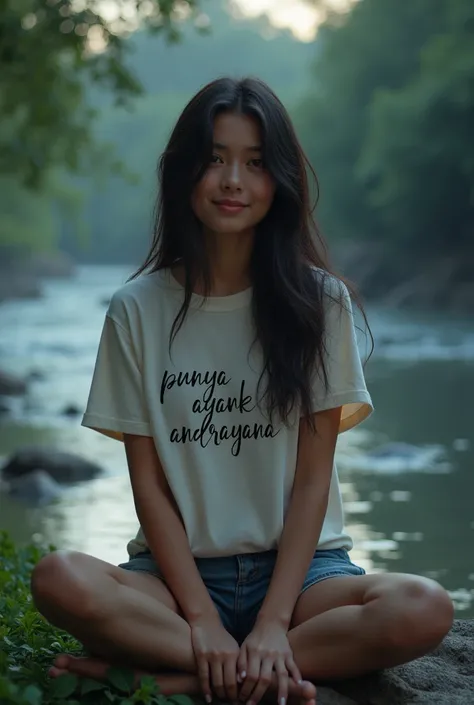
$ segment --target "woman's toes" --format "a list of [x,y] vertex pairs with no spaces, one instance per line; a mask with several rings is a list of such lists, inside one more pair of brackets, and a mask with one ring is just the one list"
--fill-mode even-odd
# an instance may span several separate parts
[[59,669],[54,666],[53,666],[49,669],[48,673],[49,677],[54,678],[56,678],[64,674],[69,673],[69,671],[65,669]]
[[311,701],[315,701],[316,695],[316,688],[314,684],[309,681],[303,681],[301,685],[301,690],[302,698],[306,701],[308,705],[314,705]]
[[54,661],[54,667],[61,670],[67,670],[69,666],[70,657],[66,654],[62,654],[58,656],[57,656]]
[[70,657],[69,666],[69,672],[73,673],[79,676],[86,677],[98,680],[106,680],[107,672],[110,667],[109,663],[96,658],[82,657]]

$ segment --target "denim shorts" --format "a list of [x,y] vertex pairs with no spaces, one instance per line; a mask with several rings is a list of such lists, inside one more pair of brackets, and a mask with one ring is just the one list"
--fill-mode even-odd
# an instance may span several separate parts
[[[224,627],[240,645],[252,629],[267,591],[276,561],[277,550],[263,552],[243,554],[225,557],[195,559],[201,577],[218,611]],[[365,574],[365,570],[352,563],[348,553],[345,549],[316,550],[302,588],[301,592],[318,583],[330,578],[340,576],[360,576]],[[150,552],[146,551],[135,555],[128,562],[118,565],[123,569],[151,574],[163,580],[162,575]]]

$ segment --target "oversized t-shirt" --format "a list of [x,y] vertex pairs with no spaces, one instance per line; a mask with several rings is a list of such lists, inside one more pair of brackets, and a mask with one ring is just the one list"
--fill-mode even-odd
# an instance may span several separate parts
[[[193,556],[214,557],[277,549],[296,471],[299,415],[296,410],[285,425],[276,418],[270,423],[264,404],[258,403],[258,385],[264,358],[256,340],[251,308],[252,289],[228,296],[206,298],[194,294],[184,322],[170,347],[170,330],[183,301],[184,290],[167,269],[133,279],[114,294],[105,318],[90,394],[82,424],[120,440],[124,433],[153,437],[156,449],[182,518]],[[329,278],[324,298],[326,311],[325,358],[329,387],[327,392],[319,374],[314,375],[311,411],[316,412],[342,406],[340,433],[355,426],[370,414],[372,407],[359,356],[349,294],[340,280]],[[344,531],[343,509],[336,467],[333,468],[327,512],[317,548],[352,548],[351,538]],[[141,528],[127,546],[130,557],[148,548]],[[318,458],[314,457],[314,472],[318,473]],[[336,303],[342,291],[343,304]]]

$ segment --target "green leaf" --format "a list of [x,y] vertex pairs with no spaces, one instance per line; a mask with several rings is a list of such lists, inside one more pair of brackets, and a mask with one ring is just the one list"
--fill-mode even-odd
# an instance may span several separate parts
[[30,685],[23,691],[22,696],[23,700],[27,702],[30,705],[41,705],[43,698],[42,692],[39,688],[34,685]]
[[154,676],[149,675],[145,675],[140,678],[140,687],[151,691],[160,692],[160,688]]
[[110,683],[116,688],[122,692],[130,693],[133,689],[134,683],[134,675],[133,671],[129,670],[114,668],[110,668],[107,672],[107,677]]
[[51,688],[51,692],[55,697],[60,698],[67,698],[74,693],[78,686],[79,680],[77,676],[72,674],[64,674],[57,677],[53,682]]
[[105,689],[106,685],[105,684],[90,678],[84,678],[81,683],[81,695],[85,695],[92,692]]
[[174,703],[174,705],[195,705],[193,699],[186,695],[182,694],[176,694],[178,695],[174,695],[167,698],[168,701]]

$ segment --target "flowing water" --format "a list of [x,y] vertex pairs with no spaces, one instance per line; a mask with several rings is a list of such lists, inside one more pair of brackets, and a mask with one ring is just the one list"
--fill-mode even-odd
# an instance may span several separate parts
[[[474,570],[472,544],[474,533],[474,420],[471,395],[474,390],[474,322],[466,319],[369,307],[368,312],[377,347],[366,368],[367,380],[377,411],[363,426],[340,436],[337,453],[348,524],[355,541],[352,557],[370,571],[412,572],[437,578],[453,596],[459,616],[474,617]],[[10,415],[0,417],[0,457],[26,444],[53,445],[98,461],[105,471],[100,479],[68,488],[58,501],[46,507],[30,508],[0,493],[0,529],[7,529],[18,543],[33,540],[88,552],[116,564],[125,558],[125,544],[136,531],[137,525],[122,444],[80,427],[79,416],[67,417],[61,412],[70,404],[82,410],[86,401],[106,305],[111,293],[126,280],[130,271],[121,267],[82,267],[74,280],[47,282],[42,300],[6,302],[0,308],[0,368],[32,378],[27,396],[14,401]],[[416,448],[399,445],[376,457],[370,453],[387,443],[409,444]]]

